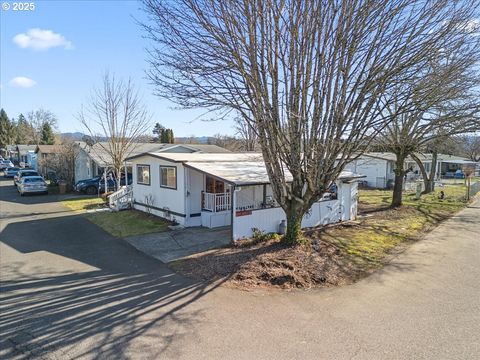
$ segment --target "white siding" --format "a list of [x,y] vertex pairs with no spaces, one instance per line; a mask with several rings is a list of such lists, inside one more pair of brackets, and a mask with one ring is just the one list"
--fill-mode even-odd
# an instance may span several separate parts
[[82,149],[77,149],[78,152],[75,158],[75,182],[76,182],[94,177],[94,174],[91,173],[91,165],[90,156]]
[[230,226],[231,224],[231,211],[222,211],[220,212],[214,212],[216,213],[208,212],[202,212],[201,217],[201,226],[211,228],[221,227],[226,226]]
[[[180,224],[185,224],[185,199],[184,168],[181,163],[174,163],[148,156],[137,158],[132,161],[133,183],[132,182],[134,200],[136,203],[134,207],[145,212],[146,208],[140,204],[146,204],[146,198],[152,195],[153,205],[156,209],[152,210],[152,213],[161,217],[166,217],[172,220],[176,221]],[[160,187],[160,165],[171,166],[176,166],[177,170],[177,189],[172,189]],[[150,165],[150,185],[137,184],[137,165]]]
[[[356,217],[357,205],[357,183],[350,184],[338,183],[338,199],[318,202],[314,204],[302,220],[302,228],[312,227],[322,225],[353,219]],[[265,232],[278,232],[281,221],[286,219],[286,215],[282,208],[276,207],[274,208],[262,209],[250,211],[240,211],[235,213],[233,225],[233,237],[235,240],[252,236],[252,229],[255,228]]]
[[376,188],[381,188],[386,186],[387,182],[391,177],[391,170],[388,166],[388,162],[387,160],[372,158],[368,158],[360,158],[348,164],[345,168],[345,170],[349,170],[361,175],[365,175],[366,177],[360,180],[367,182],[368,186]]
[[268,233],[274,233],[278,232],[280,222],[286,219],[286,215],[282,208],[271,208],[267,209],[253,210],[250,215],[234,216],[233,235],[234,240],[245,238],[252,236],[252,229],[256,228]]

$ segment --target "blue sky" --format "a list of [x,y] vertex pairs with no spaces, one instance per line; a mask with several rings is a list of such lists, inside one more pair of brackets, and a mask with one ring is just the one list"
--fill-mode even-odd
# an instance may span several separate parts
[[0,75],[0,106],[4,108],[10,117],[17,117],[19,113],[25,113],[42,107],[51,111],[58,117],[59,131],[85,131],[75,118],[82,104],[86,102],[92,88],[100,84],[101,75],[107,70],[119,77],[131,77],[139,87],[149,111],[153,114],[152,123],[158,122],[173,129],[176,136],[204,136],[218,133],[233,134],[231,121],[204,122],[196,119],[203,111],[172,110],[175,105],[152,95],[153,88],[145,78],[147,40],[142,38],[142,31],[135,22],[134,18],[141,20],[145,18],[137,1],[122,0],[96,1],[37,0],[33,11],[13,11],[13,1],[2,1],[10,4],[10,9],[0,11],[0,64],[1,68]]

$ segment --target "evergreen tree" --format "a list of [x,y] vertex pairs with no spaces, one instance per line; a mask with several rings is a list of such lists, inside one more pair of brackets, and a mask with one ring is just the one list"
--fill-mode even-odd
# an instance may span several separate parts
[[172,144],[174,143],[174,137],[173,130],[171,129],[167,129],[166,132],[167,134],[166,139],[167,141],[165,142]]
[[52,129],[51,125],[47,122],[44,122],[42,126],[41,131],[40,144],[45,145],[53,145],[55,142],[55,136]]
[[3,107],[0,111],[0,148],[4,148],[8,145],[10,145],[13,141],[13,126],[7,114],[4,110]]
[[162,133],[161,134],[161,143],[168,143],[167,134],[167,129],[163,129]]
[[32,133],[31,126],[28,122],[23,114],[19,114],[18,120],[16,124],[16,132],[15,143],[18,144],[31,144],[33,140],[31,135]]
[[164,134],[165,128],[161,124],[157,122],[154,127],[153,130],[153,134],[157,136],[154,138],[154,142],[162,142],[163,132]]
[[174,142],[174,136],[173,131],[174,130],[165,128],[164,126],[159,123],[156,123],[154,127],[153,132],[156,136],[154,140],[154,142],[167,143],[173,144]]

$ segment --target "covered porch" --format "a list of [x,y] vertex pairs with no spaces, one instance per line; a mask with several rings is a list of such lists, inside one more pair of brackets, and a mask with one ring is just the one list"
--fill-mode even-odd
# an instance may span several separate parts
[[[273,192],[263,162],[251,159],[247,161],[225,162],[218,161],[210,162],[190,161],[185,163],[187,183],[187,217],[186,226],[201,226],[211,228],[230,226],[233,240],[250,237],[255,229],[266,232],[279,232],[280,224],[286,221],[286,216],[284,211],[275,200]],[[325,193],[322,199],[315,203],[305,216],[302,222],[302,227],[310,227],[350,220],[356,218],[358,180],[361,176],[348,172],[343,172]]]

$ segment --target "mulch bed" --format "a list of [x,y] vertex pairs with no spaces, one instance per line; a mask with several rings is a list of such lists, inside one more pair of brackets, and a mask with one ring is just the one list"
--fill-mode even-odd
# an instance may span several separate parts
[[317,239],[312,241],[310,245],[285,246],[276,239],[254,244],[250,241],[243,241],[231,246],[202,253],[172,264],[172,268],[183,275],[206,281],[223,281],[225,286],[244,289],[261,288],[280,288],[285,289],[335,286],[351,283],[356,280],[362,271],[343,254],[341,249],[332,244]]

